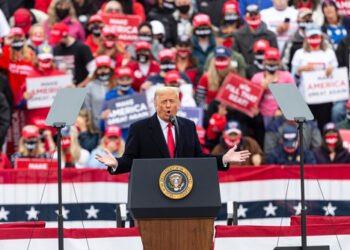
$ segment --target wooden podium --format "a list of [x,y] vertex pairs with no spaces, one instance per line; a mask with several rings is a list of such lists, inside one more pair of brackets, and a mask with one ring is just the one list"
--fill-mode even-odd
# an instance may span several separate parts
[[[152,159],[134,160],[129,182],[128,201],[128,208],[134,219],[141,235],[144,250],[212,250],[214,230],[214,220],[221,206],[220,192],[215,158],[176,158],[174,159]],[[191,191],[187,196],[180,199],[173,199],[166,196],[161,190],[160,185],[161,175],[174,166],[184,167],[191,175],[193,182],[193,186]],[[171,170],[168,175],[172,174]]]

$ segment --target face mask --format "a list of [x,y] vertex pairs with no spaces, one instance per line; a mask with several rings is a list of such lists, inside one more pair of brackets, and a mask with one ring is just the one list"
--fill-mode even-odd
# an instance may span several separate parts
[[140,34],[138,36],[139,40],[149,42],[153,41],[152,40],[152,35]]
[[312,22],[308,21],[304,21],[306,22],[299,22],[298,25],[300,29],[305,30],[308,26],[312,24]]
[[255,30],[256,29],[260,26],[261,22],[261,18],[260,16],[252,17],[247,16],[246,19],[247,24],[253,29]]
[[196,29],[194,33],[196,36],[201,37],[207,37],[211,35],[211,29],[207,28],[208,29]]
[[181,58],[188,58],[191,52],[189,49],[178,49],[176,52],[177,56],[179,56]]
[[101,81],[108,81],[111,77],[111,73],[100,73],[102,74],[97,74],[97,79]]
[[139,63],[147,63],[149,60],[149,55],[139,54],[138,55],[137,53],[136,58]]
[[223,60],[222,59],[218,60],[215,60],[215,65],[216,69],[221,70],[225,69],[229,66],[230,60],[230,58],[227,58]]
[[60,20],[62,20],[68,16],[69,14],[69,9],[60,9],[56,8],[55,13],[56,11],[56,14]]
[[257,65],[263,65],[264,55],[265,54],[255,54],[254,59],[255,59],[254,63]]
[[174,12],[176,8],[175,9],[175,4],[174,2],[170,2],[164,1],[163,4],[163,9],[170,14]]
[[24,40],[20,40],[18,41],[12,42],[11,44],[11,48],[17,51],[21,50],[23,48],[24,44]]
[[231,49],[231,48],[233,44],[233,39],[231,38],[227,38],[223,41],[222,45],[227,48],[230,49]]
[[61,146],[63,150],[65,150],[69,148],[71,144],[71,140],[70,137],[63,137],[61,140]]
[[177,7],[180,13],[185,14],[187,14],[188,13],[190,9],[190,5],[181,5],[183,6],[179,6]]
[[113,40],[104,40],[103,43],[104,47],[108,49],[110,49],[114,47],[115,47],[116,42]]
[[292,146],[288,146],[288,147],[284,145],[283,148],[286,153],[290,155],[294,154],[296,151],[298,147],[298,142],[297,140],[293,142]]
[[273,74],[279,69],[279,65],[273,65],[265,64],[265,70],[271,74]]
[[41,45],[44,41],[44,37],[38,36],[35,36],[31,37],[31,42],[37,47]]
[[167,72],[173,70],[177,69],[176,68],[176,65],[172,63],[163,63],[165,64],[160,64],[160,67],[161,71]]
[[131,86],[131,84],[127,84],[129,85],[119,85],[119,89],[123,92],[126,92],[130,90]]
[[100,37],[101,33],[101,27],[98,25],[93,26],[91,28],[91,32],[94,36],[99,37]]
[[39,68],[45,71],[47,71],[51,69],[52,67],[52,61],[50,60],[38,60],[38,64]]
[[30,151],[34,150],[38,142],[36,141],[25,141],[24,144],[25,147]]
[[328,147],[332,149],[334,149],[335,148],[338,141],[338,135],[336,134],[330,134],[325,136],[325,141]]
[[224,139],[225,144],[228,148],[232,148],[235,145],[239,145],[241,141],[241,135],[237,136],[234,138],[230,138],[230,136],[226,134],[225,133],[223,137]]
[[307,38],[307,41],[310,46],[310,47],[315,48],[316,48],[321,44],[322,38],[321,36],[316,36],[318,37],[311,37]]

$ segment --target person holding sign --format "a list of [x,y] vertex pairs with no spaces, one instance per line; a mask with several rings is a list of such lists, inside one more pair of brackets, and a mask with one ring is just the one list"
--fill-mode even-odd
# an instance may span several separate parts
[[[302,48],[296,51],[292,60],[292,73],[298,83],[300,81],[300,85],[304,85],[303,84],[302,72],[318,71],[323,70],[326,78],[332,75],[333,69],[338,67],[337,59],[335,53],[332,48],[327,47],[324,40],[321,30],[319,26],[312,25],[306,28],[305,32],[305,36],[304,43]],[[310,104],[309,106],[318,123],[320,130],[322,130],[326,123],[327,123],[331,120],[331,116],[332,102],[321,103],[323,102],[321,100],[319,104]],[[303,86],[300,86],[301,89]]]
[[[178,117],[176,115],[180,107],[179,92],[178,88],[170,87],[159,87],[155,93],[154,100],[156,112],[152,117],[144,119],[135,123],[130,126],[129,135],[126,144],[125,152],[123,156],[119,158],[115,158],[110,151],[105,150],[105,154],[97,154],[95,159],[107,166],[108,170],[111,174],[117,174],[131,171],[130,170],[134,159],[155,158],[171,158],[212,157],[202,152],[195,125],[192,121],[184,118]],[[224,155],[216,157],[218,170],[229,170],[228,163],[245,161],[250,155],[250,151],[242,151],[236,152],[236,146],[234,146]],[[176,130],[180,131],[177,134]]]
[[271,84],[276,84],[280,83],[287,84],[294,84],[294,80],[292,76],[289,72],[281,70],[281,62],[279,50],[271,47],[265,50],[264,56],[264,71],[256,74],[252,77],[252,83],[262,86],[264,90],[264,93],[259,105],[259,110],[263,118],[264,122],[265,130],[269,124],[271,120],[276,114],[279,110],[279,107],[272,94],[268,87]]

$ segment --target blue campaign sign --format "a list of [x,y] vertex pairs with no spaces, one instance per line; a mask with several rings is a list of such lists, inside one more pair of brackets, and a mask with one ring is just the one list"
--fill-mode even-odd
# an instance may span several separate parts
[[195,123],[196,126],[203,126],[203,109],[199,107],[183,107],[178,111],[177,115],[191,120]]
[[133,123],[139,120],[150,117],[149,110],[146,98],[146,96],[143,92],[142,94],[136,94],[123,97],[116,98],[106,102],[106,108],[110,110],[110,114],[106,121],[107,125],[116,125],[122,128],[127,128]]

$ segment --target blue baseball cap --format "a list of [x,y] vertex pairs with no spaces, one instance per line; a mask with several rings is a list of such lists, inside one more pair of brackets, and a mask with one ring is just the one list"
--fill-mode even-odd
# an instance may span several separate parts
[[231,50],[223,46],[219,46],[215,48],[214,53],[214,57],[217,58],[227,58],[231,56]]

